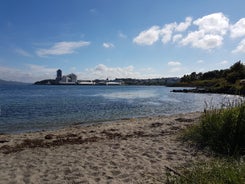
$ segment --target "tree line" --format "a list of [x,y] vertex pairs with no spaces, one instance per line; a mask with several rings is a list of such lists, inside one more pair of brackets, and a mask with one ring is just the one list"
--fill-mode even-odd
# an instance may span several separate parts
[[203,80],[220,79],[224,79],[229,83],[234,83],[238,80],[245,79],[245,65],[240,61],[239,61],[234,64],[228,69],[220,70],[216,70],[210,71],[203,73],[200,72],[200,73],[193,72],[189,75],[185,75],[181,78],[181,82],[191,82],[199,80]]
[[239,61],[234,64],[228,69],[221,70],[217,70],[209,71],[204,73],[200,73],[192,72],[191,74],[181,77],[180,82],[175,86],[180,86],[199,87],[203,88],[204,93],[205,92],[216,93],[237,94],[241,95],[245,95],[245,87],[244,82],[241,82],[242,79],[245,79],[245,65],[240,61]]

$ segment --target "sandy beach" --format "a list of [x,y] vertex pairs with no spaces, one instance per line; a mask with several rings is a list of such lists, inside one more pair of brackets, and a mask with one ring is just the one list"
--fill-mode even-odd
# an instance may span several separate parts
[[65,183],[69,184],[80,183],[138,183],[164,183],[165,179],[165,174],[168,167],[176,169],[191,166],[194,162],[206,160],[210,157],[203,152],[178,139],[181,131],[192,124],[196,123],[202,113],[194,113],[182,114],[176,115],[129,119],[83,126],[77,125],[53,131],[45,131],[32,133],[12,134],[0,135],[0,184],[11,183],[32,183],[49,183],[56,184]]

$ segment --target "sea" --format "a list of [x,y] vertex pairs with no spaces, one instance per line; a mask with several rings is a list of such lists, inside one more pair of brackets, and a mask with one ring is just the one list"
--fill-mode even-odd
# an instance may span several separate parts
[[98,123],[115,120],[140,117],[158,116],[192,112],[203,111],[207,106],[219,108],[225,101],[229,101],[240,97],[230,95],[214,94],[177,93],[170,92],[174,89],[181,89],[161,86],[95,86],[65,85],[0,85],[0,133],[17,133],[38,131],[56,129],[72,125],[83,124]]

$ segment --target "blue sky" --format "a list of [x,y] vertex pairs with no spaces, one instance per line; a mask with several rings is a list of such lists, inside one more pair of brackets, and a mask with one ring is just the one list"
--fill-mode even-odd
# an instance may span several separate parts
[[0,79],[31,82],[48,78],[55,78],[56,70],[60,68],[64,74],[75,73],[79,79],[103,79],[108,78],[113,79],[117,77],[144,78],[167,77],[181,76],[193,72],[203,72],[216,69],[228,68],[235,62],[239,60],[244,61],[245,55],[245,15],[244,10],[245,0],[228,1],[220,0],[208,0],[202,1],[190,0],[186,1],[180,0],[80,0],[0,0]]

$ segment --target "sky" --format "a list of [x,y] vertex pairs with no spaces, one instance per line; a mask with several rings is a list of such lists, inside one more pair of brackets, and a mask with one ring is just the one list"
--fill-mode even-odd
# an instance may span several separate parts
[[0,79],[27,82],[33,82],[45,79],[55,79],[58,68],[62,70],[64,75],[74,72],[82,80],[125,78],[144,78],[179,77],[192,72],[204,72],[212,70],[228,68],[240,59],[243,63],[245,59],[245,0],[239,0],[232,1],[226,0],[208,0],[202,1],[188,0],[68,0],[0,0]]

